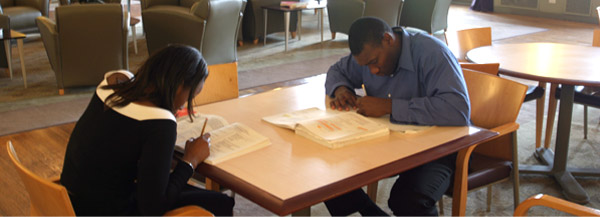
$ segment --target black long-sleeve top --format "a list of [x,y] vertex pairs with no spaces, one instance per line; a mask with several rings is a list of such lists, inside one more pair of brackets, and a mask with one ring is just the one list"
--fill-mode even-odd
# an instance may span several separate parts
[[[139,105],[131,103],[124,107],[106,109],[104,101],[112,91],[98,88],[85,111],[77,123],[72,133],[68,144],[61,176],[61,182],[69,192],[71,200],[77,215],[161,215],[173,206],[182,188],[193,173],[193,169],[185,164],[178,164],[174,171],[170,172],[172,158],[176,136],[176,122],[172,112],[159,108]],[[99,86],[107,84],[105,79]],[[122,72],[131,76],[130,72]]]

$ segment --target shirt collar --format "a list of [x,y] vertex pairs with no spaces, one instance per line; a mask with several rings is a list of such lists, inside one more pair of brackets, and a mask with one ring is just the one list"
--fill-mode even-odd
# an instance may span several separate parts
[[401,36],[401,52],[396,69],[394,73],[395,74],[402,70],[402,69],[410,71],[414,71],[414,67],[412,58],[411,49],[411,35],[405,30],[401,27],[397,27],[393,28],[394,33],[399,33]]

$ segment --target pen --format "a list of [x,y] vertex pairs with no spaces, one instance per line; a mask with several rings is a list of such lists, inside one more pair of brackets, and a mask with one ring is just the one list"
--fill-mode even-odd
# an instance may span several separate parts
[[365,95],[366,97],[367,95],[367,93],[366,88],[364,84],[362,84],[362,88]]
[[206,126],[208,121],[208,118],[205,118],[205,122],[204,122],[202,130],[200,136],[201,138],[203,136],[205,129]]

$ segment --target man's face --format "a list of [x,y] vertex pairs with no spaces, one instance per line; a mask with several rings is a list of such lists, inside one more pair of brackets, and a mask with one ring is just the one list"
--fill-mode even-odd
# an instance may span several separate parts
[[397,62],[397,58],[393,57],[393,52],[391,52],[392,47],[384,40],[380,45],[368,43],[364,45],[362,52],[358,55],[353,56],[359,65],[364,65],[369,67],[371,73],[378,76],[386,76],[391,74],[394,72]]

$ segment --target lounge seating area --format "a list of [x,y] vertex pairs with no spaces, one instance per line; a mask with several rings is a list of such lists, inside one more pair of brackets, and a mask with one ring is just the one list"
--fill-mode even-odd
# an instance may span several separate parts
[[[512,76],[502,63],[476,64],[466,55],[471,49],[487,46],[529,43],[553,43],[587,47],[600,45],[600,24],[496,13],[482,13],[450,0],[327,0],[323,27],[316,12],[310,9],[291,14],[289,50],[284,50],[284,13],[269,11],[265,27],[263,6],[278,4],[279,0],[132,0],[130,13],[126,1],[82,4],[75,2],[56,2],[40,0],[1,0],[0,26],[26,33],[24,48],[25,61],[19,59],[9,40],[8,48],[0,47],[0,68],[12,60],[14,78],[8,78],[8,70],[0,71],[0,115],[7,120],[0,121],[0,145],[11,143],[0,155],[5,168],[0,169],[0,188],[8,190],[0,199],[0,215],[35,215],[34,205],[44,207],[27,182],[17,175],[30,175],[29,179],[60,190],[60,197],[68,197],[64,187],[50,178],[60,176],[66,143],[61,138],[67,138],[105,72],[116,69],[136,70],[149,55],[167,45],[175,43],[191,45],[201,51],[208,64],[210,73],[203,90],[194,100],[195,104],[209,106],[232,99],[242,99],[261,93],[270,93],[304,84],[322,84],[329,66],[348,53],[348,30],[353,20],[366,16],[377,16],[393,26],[403,26],[433,36],[448,45],[461,65],[471,100],[472,125],[500,133],[494,139],[474,145],[459,154],[456,167],[464,176],[455,176],[453,184],[439,203],[439,216],[552,215],[600,215],[599,177],[575,175],[577,181],[589,196],[587,203],[577,205],[564,196],[561,187],[552,176],[519,172],[523,165],[541,165],[536,156],[538,148],[557,149],[557,129],[560,125],[558,104],[563,100],[574,101],[570,122],[568,166],[600,169],[598,158],[600,147],[600,112],[597,86],[575,87],[573,100],[560,95],[564,89],[549,81],[541,81]],[[235,192],[224,187],[226,193],[235,197],[234,215],[253,216],[278,215],[277,208],[261,206],[265,202],[250,195],[254,190]],[[363,188],[384,211],[391,213],[386,201],[395,178],[391,177],[372,182]],[[34,28],[16,21],[14,11],[21,7],[32,15]],[[323,202],[309,206],[308,215],[330,216]],[[208,181],[192,179],[187,183],[203,188],[218,188],[218,179]],[[169,215],[212,215],[192,207],[187,210],[177,210]],[[19,66],[23,61],[27,67],[29,87],[24,88]],[[30,145],[24,141],[39,141],[52,136],[47,144]],[[136,34],[138,53],[134,52],[132,34]],[[130,25],[131,17],[138,17],[141,25]],[[36,123],[26,123],[44,117],[49,119]],[[320,41],[322,27],[325,31],[324,42]],[[24,125],[10,132],[13,125]],[[534,94],[526,89],[533,89],[540,86]],[[307,155],[307,161],[319,161]],[[297,31],[302,31],[302,38],[298,38]],[[38,131],[55,126],[49,131]],[[298,154],[291,149],[289,155]],[[10,87],[14,92],[4,91]],[[254,109],[245,107],[238,110]]]

